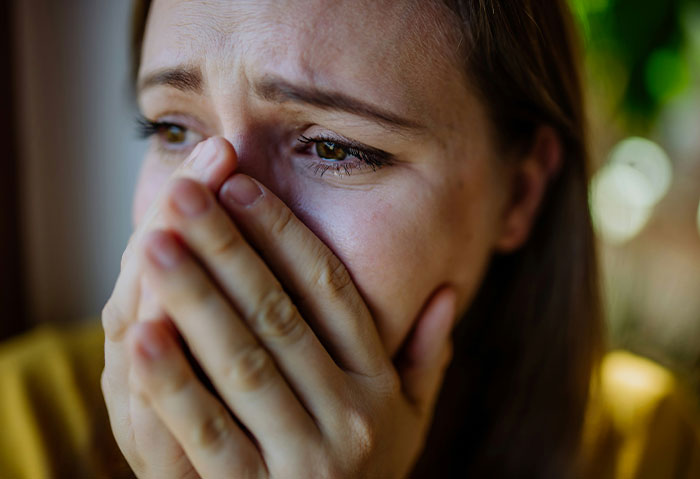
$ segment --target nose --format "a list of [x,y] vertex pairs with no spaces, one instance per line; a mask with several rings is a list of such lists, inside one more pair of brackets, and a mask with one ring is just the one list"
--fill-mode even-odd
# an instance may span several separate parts
[[284,149],[280,149],[280,139],[276,137],[274,124],[265,124],[261,121],[241,113],[237,115],[235,120],[229,119],[223,129],[223,136],[235,149],[237,156],[237,164],[236,173],[243,173],[256,179],[281,199],[286,202],[293,194],[292,189],[294,185],[291,177],[293,173],[287,154]]

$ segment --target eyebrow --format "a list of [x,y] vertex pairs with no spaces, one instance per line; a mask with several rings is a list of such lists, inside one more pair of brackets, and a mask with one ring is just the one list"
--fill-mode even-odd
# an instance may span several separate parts
[[[329,91],[314,87],[296,85],[275,76],[266,76],[253,84],[253,91],[257,97],[270,102],[283,103],[288,101],[310,105],[322,109],[342,111],[374,121],[392,129],[411,130],[423,130],[424,126],[414,121],[400,116],[376,106],[345,94],[341,92]],[[199,94],[204,94],[204,83],[202,75],[198,69],[183,67],[176,67],[156,71],[145,76],[138,81],[137,90],[140,95],[144,90],[157,86],[168,86],[184,92]]]
[[178,67],[159,70],[151,73],[138,80],[137,87],[138,94],[140,94],[145,90],[157,86],[168,86],[184,92],[199,94],[203,94],[203,79],[201,73],[198,69],[191,69],[183,67]]
[[325,109],[342,111],[378,122],[390,127],[411,130],[419,130],[424,128],[420,124],[340,92],[328,91],[313,87],[308,87],[292,84],[283,79],[268,76],[253,85],[253,89],[257,96],[271,102],[282,103],[288,101],[306,104]]

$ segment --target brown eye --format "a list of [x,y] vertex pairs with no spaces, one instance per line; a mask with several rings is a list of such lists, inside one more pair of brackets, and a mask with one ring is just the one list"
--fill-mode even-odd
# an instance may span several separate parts
[[317,142],[315,145],[316,152],[320,158],[336,161],[340,161],[344,160],[347,156],[347,152],[341,147],[331,142]]
[[164,141],[168,143],[177,144],[184,143],[186,139],[186,133],[185,129],[176,125],[167,125],[161,133]]

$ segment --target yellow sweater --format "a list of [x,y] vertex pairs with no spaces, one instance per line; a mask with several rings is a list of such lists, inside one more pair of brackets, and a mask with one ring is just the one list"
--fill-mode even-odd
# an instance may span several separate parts
[[[103,334],[98,324],[63,331],[43,327],[0,346],[0,479],[89,478],[133,478],[112,437],[99,384],[99,379],[103,364]],[[686,399],[669,373],[653,363],[624,352],[614,352],[606,355],[588,412],[583,455],[588,466],[588,477],[598,479],[700,479],[700,428],[694,405]]]
[[100,377],[104,362],[103,333],[98,324],[87,327],[58,330],[43,327],[0,346],[0,479],[24,479],[69,478],[73,479],[128,478],[134,477],[120,453],[112,435],[100,387]]

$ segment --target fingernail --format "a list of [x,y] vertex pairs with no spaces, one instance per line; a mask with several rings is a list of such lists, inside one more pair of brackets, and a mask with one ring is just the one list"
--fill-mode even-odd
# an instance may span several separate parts
[[240,174],[234,176],[228,180],[221,190],[225,198],[233,200],[237,204],[241,206],[251,206],[261,198],[263,193],[259,185],[251,178],[245,175]]
[[183,250],[173,237],[169,234],[162,232],[157,233],[153,233],[147,241],[146,250],[146,254],[151,262],[163,269],[170,269],[176,266],[181,261],[184,256]]
[[149,325],[142,328],[138,342],[139,352],[147,359],[155,359],[163,355],[168,346],[168,339],[160,328],[152,325]]
[[456,307],[457,295],[454,289],[450,288],[441,292],[442,298],[436,308],[436,314],[440,316],[446,316],[450,325],[449,331],[447,332],[448,336],[451,332],[451,327],[456,319]]
[[190,155],[190,162],[196,158],[202,150],[204,143],[206,143],[206,139],[202,141],[198,142],[193,150]]
[[199,186],[192,181],[187,180],[177,181],[171,192],[172,203],[176,210],[183,215],[193,217],[202,213],[208,209],[209,205],[209,199]]
[[194,171],[203,172],[209,168],[214,162],[216,158],[217,148],[214,140],[211,138],[199,143],[195,148],[191,154],[189,163]]

